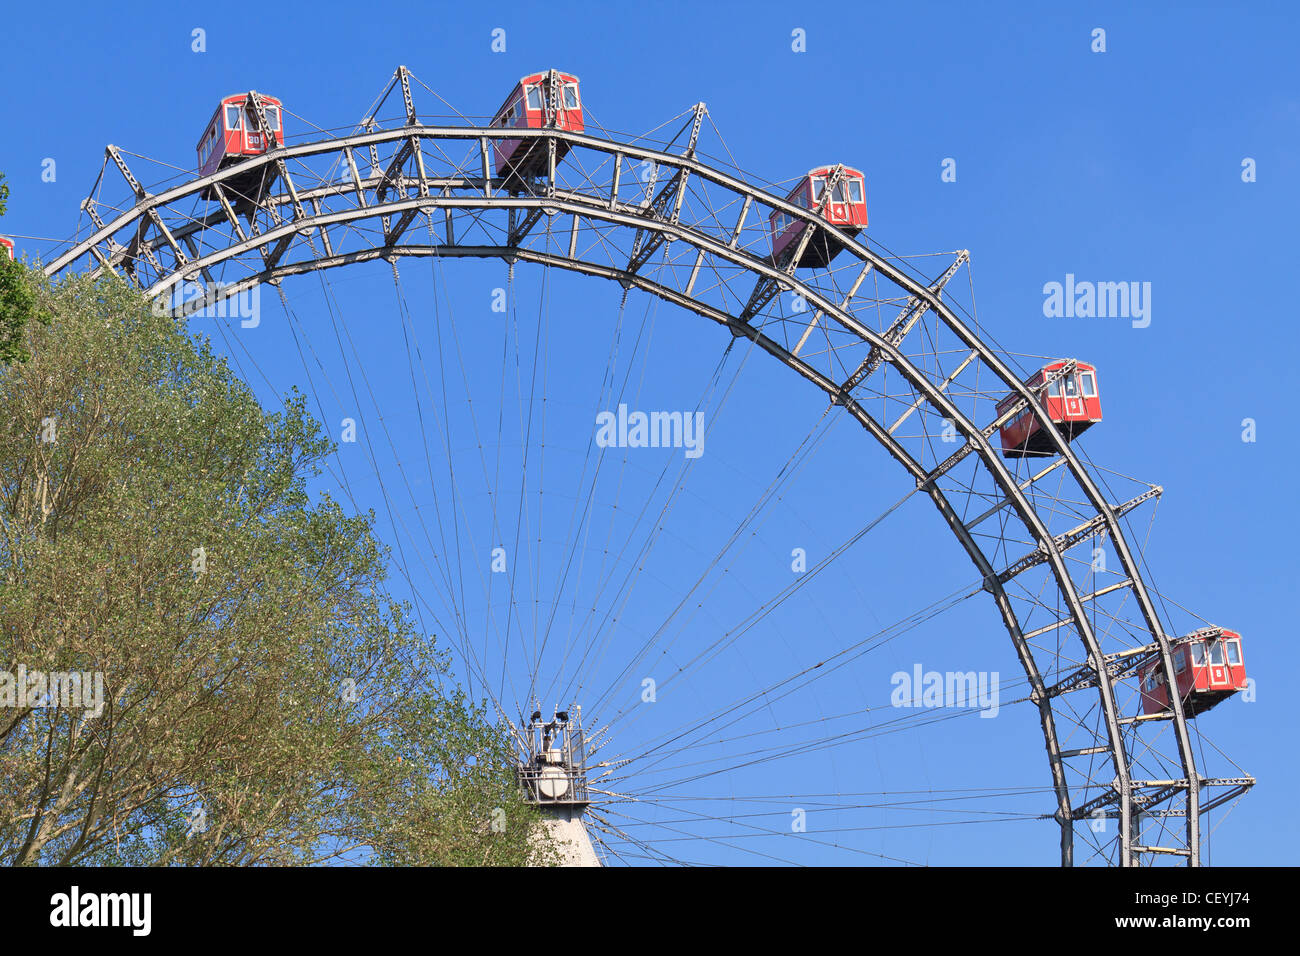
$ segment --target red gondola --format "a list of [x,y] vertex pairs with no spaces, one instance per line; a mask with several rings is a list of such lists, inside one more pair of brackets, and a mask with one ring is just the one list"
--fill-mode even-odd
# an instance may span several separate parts
[[[822,212],[824,220],[852,238],[868,225],[865,195],[865,179],[862,172],[846,167],[840,167],[843,172]],[[772,258],[777,265],[786,266],[798,247],[800,237],[808,224],[781,211],[773,211],[769,218],[772,240]],[[814,211],[820,202],[827,181],[837,167],[829,166],[811,170],[786,197],[787,201]],[[806,245],[798,263],[799,267],[824,267],[843,249],[841,244],[819,229]]]
[[8,257],[10,259],[15,260],[14,244],[12,240],[0,236],[0,247]]
[[[1102,419],[1095,367],[1077,361],[1073,371],[1046,384],[1048,376],[1064,367],[1066,361],[1058,361],[1045,366],[1024,382],[1034,392],[1059,432],[1069,441]],[[1050,455],[1055,453],[1055,447],[1046,431],[1041,428],[1031,408],[1027,407],[1000,428],[1000,436],[1003,455],[1008,458]],[[999,417],[1020,398],[1019,393],[1013,393],[998,403],[997,412]]]
[[[252,156],[259,155],[284,144],[281,100],[259,93],[271,133],[264,133],[251,100],[251,92],[231,95],[222,100],[197,146],[199,177],[205,177]],[[269,184],[273,174],[268,170],[254,170],[245,175],[225,180],[223,186],[229,198],[255,200]],[[217,198],[211,190],[205,188],[201,194],[204,199]]]
[[[1178,693],[1183,701],[1185,713],[1190,716],[1206,711],[1247,686],[1240,633],[1216,627],[1202,629],[1172,642],[1174,666]],[[1170,708],[1169,688],[1165,678],[1162,661],[1157,658],[1139,669],[1143,714],[1166,713]]]
[[[581,133],[584,129],[584,118],[579,91],[579,81],[576,76],[553,70],[524,76],[507,97],[492,121],[491,126],[502,128],[555,128]],[[496,176],[506,178],[506,188],[516,190],[522,187],[523,180],[546,174],[549,161],[548,147],[542,139],[497,139],[493,145]],[[556,158],[557,164],[569,150],[566,142],[556,140]]]

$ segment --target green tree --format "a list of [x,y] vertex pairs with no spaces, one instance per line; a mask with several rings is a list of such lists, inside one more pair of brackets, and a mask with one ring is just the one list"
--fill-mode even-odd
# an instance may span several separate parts
[[[554,861],[544,829],[513,781],[513,751],[504,732],[454,686],[445,656],[385,589],[386,555],[372,535],[373,515],[349,515],[329,496],[311,496],[307,486],[331,448],[295,392],[280,413],[267,414],[220,358],[120,281],[77,277],[55,286],[19,266],[27,312],[18,316],[16,347],[27,360],[0,366],[0,706],[0,770],[0,864],[278,864],[341,861],[387,864],[517,864]],[[103,712],[22,701],[12,678],[21,663],[29,674],[76,671],[103,675]]]
[[[29,357],[22,345],[22,330],[28,319],[48,323],[48,314],[38,306],[29,284],[25,279],[25,268],[0,253],[0,365],[25,360]],[[6,213],[9,190],[4,174],[0,172],[0,218]]]

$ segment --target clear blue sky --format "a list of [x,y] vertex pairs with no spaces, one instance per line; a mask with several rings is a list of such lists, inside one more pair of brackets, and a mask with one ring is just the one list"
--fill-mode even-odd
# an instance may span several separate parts
[[[1013,352],[1080,357],[1099,366],[1106,420],[1080,441],[1094,462],[1166,488],[1144,552],[1161,593],[1243,634],[1257,702],[1230,701],[1203,717],[1207,740],[1259,779],[1259,786],[1212,834],[1212,862],[1285,864],[1296,859],[1293,679],[1300,661],[1284,611],[1297,579],[1292,414],[1297,338],[1292,231],[1300,216],[1299,15],[1291,4],[921,4],[815,7],[768,3],[432,5],[390,10],[324,0],[306,7],[232,3],[185,10],[174,4],[12,6],[0,35],[0,166],[12,189],[4,235],[66,238],[110,142],[184,169],[218,98],[251,87],[281,97],[291,112],[329,129],[354,123],[400,63],[466,114],[491,113],[520,74],[553,66],[580,75],[587,107],[610,129],[644,132],[703,99],[737,161],[758,180],[783,181],[815,165],[841,161],[866,171],[873,238],[904,254],[970,249],[980,322]],[[800,724],[867,706],[887,708],[892,672],[913,668],[998,670],[1009,685],[1020,673],[991,601],[974,599],[742,726],[751,737],[672,758],[676,768],[718,753],[747,767],[662,791],[686,797],[639,805],[626,825],[666,853],[687,860],[757,862],[743,847],[798,861],[1055,862],[1054,824],[1029,820],[966,825],[978,809],[1049,812],[1046,769],[1036,718],[1022,703],[993,721],[967,718],[776,761],[742,759]],[[735,649],[615,735],[616,753],[777,680],[970,582],[974,573],[930,506],[912,501]],[[676,524],[636,589],[594,684],[606,683],[661,620],[822,411],[822,401],[756,356],[715,428]],[[676,667],[788,580],[792,547],[818,559],[907,490],[907,479],[868,439],[841,422],[703,610],[665,655]],[[545,514],[551,529],[568,520],[619,294],[593,280],[551,276],[548,473],[561,503]],[[424,457],[392,284],[380,268],[329,277],[418,495]],[[503,325],[486,304],[505,267],[494,262],[402,265],[424,360],[435,361],[432,282],[459,324],[476,406],[499,397]],[[648,369],[639,407],[681,409],[700,396],[726,337],[698,320],[633,295],[625,321],[655,333],[632,377]],[[1044,318],[1042,286],[1070,272],[1082,279],[1151,282],[1152,324],[1139,330],[1122,320]],[[307,382],[273,295],[266,323],[241,340],[273,383],[254,382],[263,398]],[[940,827],[938,814],[869,807],[885,792],[970,788],[1017,790],[958,812],[964,825]],[[332,375],[345,380],[316,279],[285,285]],[[347,445],[358,503],[386,517],[361,448]],[[650,489],[667,456],[632,459],[622,502]],[[691,824],[692,814],[739,814],[780,835],[737,838],[737,824]],[[519,322],[536,322],[542,274],[518,276]],[[553,533],[536,550],[552,593],[564,538]],[[374,415],[369,426],[387,484],[403,481]],[[598,718],[638,705],[640,672]],[[660,768],[625,787],[649,789],[688,774]],[[334,436],[351,398],[321,396]],[[594,316],[602,327],[594,343],[559,337]],[[455,411],[470,469],[480,468],[464,410]],[[807,835],[788,835],[792,807],[809,810]],[[207,53],[190,52],[193,28],[206,29]],[[32,257],[53,247],[37,238],[17,242]],[[491,52],[491,30],[506,29],[507,52]],[[956,159],[957,182],[940,181],[943,159]],[[793,29],[807,30],[807,52],[791,51]],[[1242,442],[1242,419],[1257,421],[1257,442]],[[484,560],[489,529],[464,552]],[[1095,27],[1106,29],[1106,53],[1090,51]],[[1241,181],[1244,158],[1256,161],[1257,182]],[[56,161],[56,181],[41,181],[46,158]],[[511,377],[505,417],[518,416]],[[421,90],[421,112],[441,112]]]

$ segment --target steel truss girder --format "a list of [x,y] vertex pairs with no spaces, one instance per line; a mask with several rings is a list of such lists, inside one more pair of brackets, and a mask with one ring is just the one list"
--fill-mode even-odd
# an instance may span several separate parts
[[[1024,490],[1032,486],[1065,463],[1064,459],[1057,458],[1044,468],[1020,483],[1019,487]],[[964,524],[968,529],[973,529],[989,517],[1001,510],[1011,503],[1008,498],[1002,498],[995,503],[975,518],[971,519]]]
[[[1133,792],[1132,803],[1140,813],[1171,799],[1186,788],[1186,780],[1161,781],[1157,784],[1145,784],[1140,781],[1130,781],[1130,786]],[[1112,789],[1087,802],[1076,807],[1073,814],[1076,821],[1092,818],[1097,811],[1103,811],[1121,801],[1121,791],[1112,784]]]
[[[648,204],[647,209],[650,214],[661,219],[665,218],[674,225],[679,221],[690,173],[687,167],[679,167],[672,178]],[[625,271],[636,273],[665,241],[665,234],[657,231],[652,233],[648,242],[644,241],[645,232],[638,231],[633,243],[633,253]],[[705,105],[701,102],[694,107],[691,133],[684,155],[689,158],[694,155],[704,117],[706,113]],[[655,165],[650,187],[657,181],[658,169]],[[664,216],[670,202],[673,210]]]
[[545,209],[539,206],[527,212],[521,221],[516,224],[517,210],[511,210],[509,232],[507,242],[508,246],[518,246],[531,231],[533,227],[545,213]]
[[[928,309],[929,305],[913,296],[884,334],[884,338],[894,345],[899,345]],[[873,348],[855,372],[844,382],[842,389],[847,392],[858,385],[877,370],[884,361],[884,355],[877,349]],[[928,287],[935,296],[941,294],[948,281],[953,277],[963,264],[969,261],[969,250],[962,250],[953,262],[938,279]]]
[[[576,216],[663,234],[664,241],[683,240],[703,253],[747,270],[759,280],[797,291],[815,309],[883,354],[924,401],[967,436],[967,453],[976,453],[1028,530],[1041,545],[1087,654],[1100,672],[1105,658],[1053,537],[982,430],[891,343],[793,274],[735,246],[752,201],[787,214],[827,233],[846,252],[913,297],[936,316],[1035,415],[1099,518],[1132,585],[1145,625],[1160,648],[1169,679],[1173,676],[1168,643],[1114,510],[1019,377],[948,308],[939,295],[890,262],[805,209],[689,157],[556,129],[535,130],[408,126],[400,129],[367,131],[335,139],[280,148],[242,164],[147,198],[54,260],[45,270],[53,276],[87,255],[99,259],[94,250],[151,210],[182,199],[266,162],[286,171],[287,160],[363,148],[373,152],[379,144],[416,140],[478,142],[485,163],[479,196],[425,196],[322,215],[304,215],[291,179],[285,178],[296,219],[189,264],[191,273],[299,232],[357,219],[401,214],[412,208],[530,208],[541,202]],[[616,158],[608,201],[555,195],[542,198],[505,196],[493,192],[487,160],[489,140],[548,137]],[[745,201],[731,241],[719,241],[688,224],[655,219],[619,201],[617,181],[623,159],[642,160],[682,170]],[[937,487],[937,474],[925,472],[906,450],[853,400],[839,402],[905,467],[932,498],[986,579],[993,571]],[[1116,768],[1121,819],[1120,864],[1133,863],[1129,815],[1132,809],[1132,788],[1119,714],[1108,683],[1098,686],[1111,758]],[[301,263],[272,263],[259,275],[229,288],[277,280],[280,276],[373,257],[430,254],[434,247],[390,247]],[[842,388],[744,321],[728,315],[710,315],[745,336],[835,397]],[[1062,825],[1062,863],[1072,862],[1069,801],[1046,693],[1038,693]],[[625,281],[705,315],[718,311],[677,290],[651,285],[634,273],[556,256],[550,264]],[[1198,778],[1181,702],[1174,700],[1174,719],[1190,807],[1198,807]],[[1031,682],[1045,692],[1016,618],[999,585],[993,591]],[[471,251],[459,246],[440,249],[442,255],[470,254],[541,261],[545,258],[518,248],[487,246]],[[1199,863],[1199,812],[1189,813],[1186,836],[1190,864]],[[181,276],[157,266],[153,293],[170,288]],[[354,179],[317,192],[364,194]],[[102,258],[123,260],[123,252]]]
[[[1161,781],[1133,781],[1132,785],[1140,793],[1133,802],[1140,806],[1141,816],[1151,818],[1186,817],[1186,807],[1163,806],[1188,787],[1187,781],[1178,779]],[[1256,784],[1255,778],[1248,776],[1216,778],[1199,778],[1198,789],[1223,788],[1223,792],[1202,803],[1198,811],[1203,816],[1219,806],[1245,794]],[[1112,789],[1076,809],[1073,816],[1076,822],[1095,818],[1117,819],[1119,814],[1110,809],[1118,802],[1118,793]],[[1185,853],[1187,848],[1134,847],[1135,852],[1164,852]]]
[[[1053,541],[1057,550],[1064,553],[1084,541],[1102,534],[1105,530],[1104,516],[1098,515],[1069,531],[1056,536]],[[1048,550],[1041,542],[1038,547],[999,573],[998,578],[1004,584],[1024,571],[1048,561]],[[1159,486],[1154,486],[1147,491],[1119,505],[1115,506],[1113,510],[1116,516],[1122,516],[1151,498],[1159,497],[1164,490]]]

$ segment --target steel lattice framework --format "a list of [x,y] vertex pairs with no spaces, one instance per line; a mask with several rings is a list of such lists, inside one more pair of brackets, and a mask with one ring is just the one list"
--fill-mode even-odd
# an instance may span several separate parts
[[[976,568],[997,607],[1032,689],[1050,764],[1062,864],[1073,865],[1080,840],[1109,862],[1130,866],[1171,856],[1197,866],[1202,860],[1202,815],[1245,792],[1255,782],[1247,775],[1208,777],[1198,770],[1194,727],[1176,694],[1169,714],[1136,716],[1133,674],[1158,655],[1170,686],[1176,686],[1171,644],[1143,577],[1141,556],[1126,537],[1123,516],[1162,492],[1145,485],[1127,500],[1114,502],[1005,359],[956,308],[944,287],[969,259],[962,251],[932,279],[863,238],[852,240],[806,209],[700,158],[697,148],[706,111],[700,103],[688,117],[678,143],[665,145],[555,129],[503,129],[482,125],[427,125],[415,111],[410,74],[403,66],[382,96],[400,88],[406,115],[386,128],[371,115],[351,132],[278,148],[212,175],[151,193],[141,185],[116,147],[105,151],[131,193],[117,208],[90,198],[82,205],[94,231],[59,254],[44,270],[52,277],[80,267],[125,277],[156,297],[195,283],[203,294],[173,306],[178,319],[257,286],[300,274],[379,259],[479,257],[552,266],[637,288],[728,328],[818,388],[881,445],[931,501]],[[845,247],[831,267],[811,269],[772,263],[765,221],[774,210],[806,222]],[[998,427],[1027,408],[1053,439],[1056,451],[1029,474],[1015,474],[994,443]],[[493,173],[493,142],[505,138],[540,141],[549,158],[545,173],[512,192]],[[1107,584],[1089,588],[1074,578],[1070,549],[1108,539],[1120,563]],[[244,195],[230,185],[237,178],[272,184],[262,195]],[[1012,391],[1021,397],[998,416],[995,401]]]

